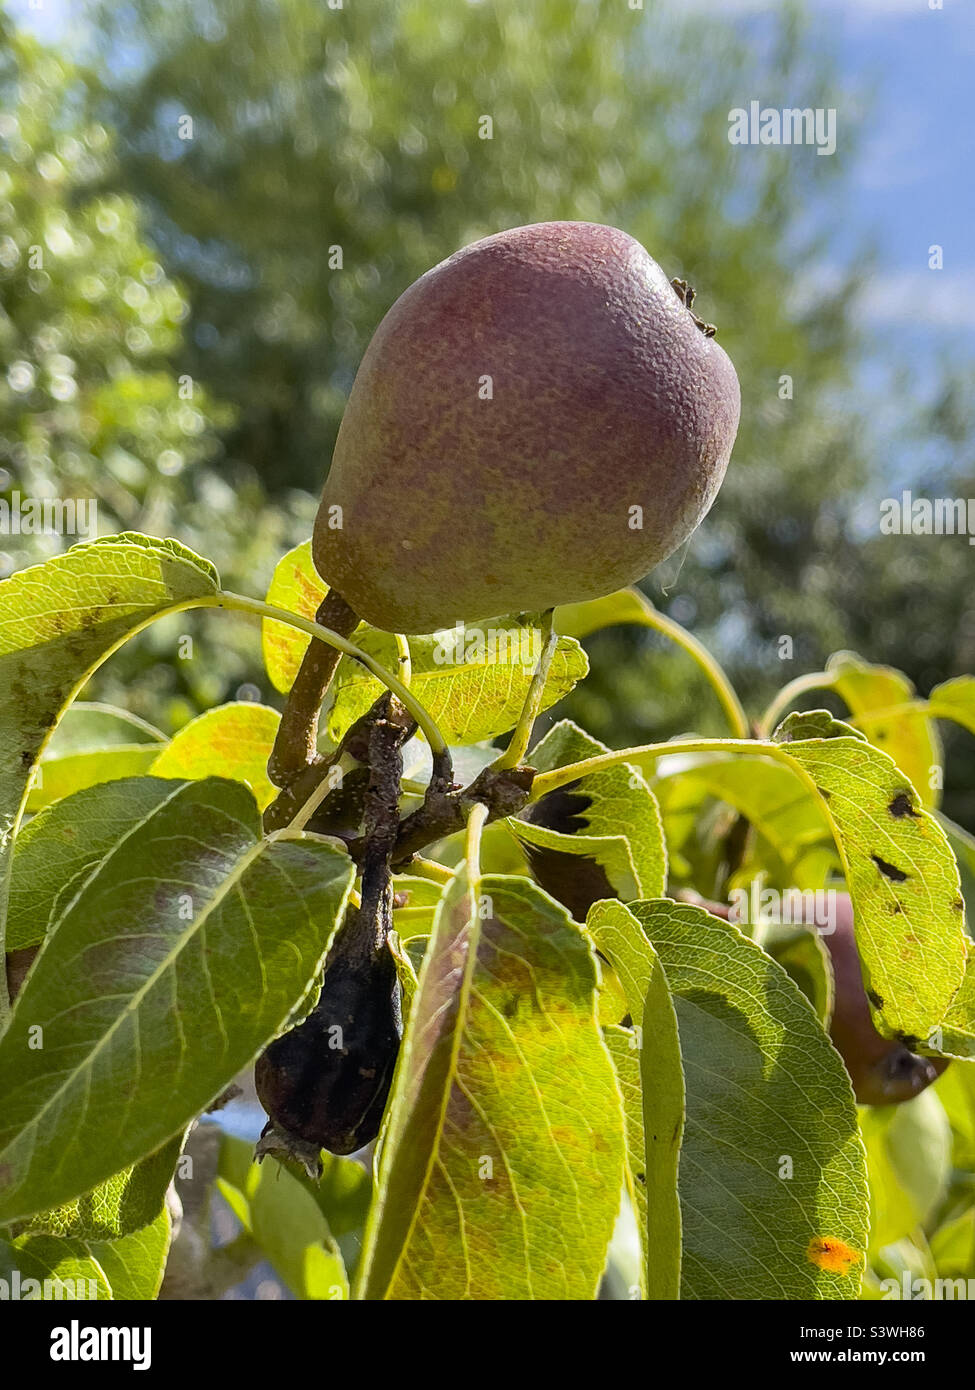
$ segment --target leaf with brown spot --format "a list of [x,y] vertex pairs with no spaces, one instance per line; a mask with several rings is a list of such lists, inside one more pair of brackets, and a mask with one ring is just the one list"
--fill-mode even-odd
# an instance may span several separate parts
[[[377,1196],[370,1215],[357,1282],[358,1298],[404,1300],[593,1299],[596,1295],[623,1188],[623,1120],[614,1070],[595,1019],[596,963],[583,933],[562,908],[526,878],[488,876],[472,885],[462,865],[445,888],[422,967],[381,1143]],[[506,1018],[502,1004],[516,996],[517,1013]],[[481,921],[477,903],[490,903],[490,917]]]
[[[805,728],[817,728],[803,715],[791,717],[791,740],[781,750],[814,785],[831,792],[824,806],[840,855],[854,908],[856,939],[867,987],[883,997],[884,1005],[876,1024],[887,1036],[912,1035],[925,1039],[943,1020],[965,974],[966,940],[960,916],[954,906],[959,897],[959,869],[939,820],[923,807],[903,773],[887,755],[860,738],[842,735],[802,738]],[[916,815],[894,816],[889,808],[901,797],[913,794]]]
[[[845,1273],[812,1264],[806,1256],[812,1241],[831,1238],[858,1252],[866,1248],[868,1193],[854,1101],[847,1073],[807,1000],[782,968],[734,926],[695,906],[661,900],[628,905],[630,912],[659,957],[675,1007],[686,1093],[686,1116],[678,1174],[683,1246],[681,1297],[701,1299],[855,1299],[863,1261]],[[640,938],[630,933],[626,953],[639,955]],[[781,1172],[784,1159],[792,1159],[788,1177]],[[653,1038],[645,1034],[644,1049],[653,1047]],[[614,950],[604,935],[602,949]]]
[[862,718],[861,728],[872,743],[890,756],[920,794],[921,803],[930,807],[938,805],[939,792],[929,786],[931,768],[942,764],[943,752],[936,723],[920,704],[916,713],[907,710],[887,716],[880,722],[869,719],[871,712],[907,705],[918,698],[915,687],[903,673],[891,667],[869,663],[852,651],[833,654],[825,668],[832,678],[831,686],[847,705],[852,715]]

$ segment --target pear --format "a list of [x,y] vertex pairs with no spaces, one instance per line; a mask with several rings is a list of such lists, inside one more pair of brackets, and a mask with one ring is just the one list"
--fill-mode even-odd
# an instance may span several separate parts
[[416,635],[505,613],[531,612],[603,596],[645,575],[688,538],[709,509],[721,484],[737,431],[741,394],[732,362],[691,308],[694,293],[683,281],[672,282],[638,242],[614,227],[578,222],[551,222],[517,228],[479,240],[436,266],[407,289],[382,320],[363,357],[346,407],[315,526],[313,555],[320,574],[366,622],[384,629]]

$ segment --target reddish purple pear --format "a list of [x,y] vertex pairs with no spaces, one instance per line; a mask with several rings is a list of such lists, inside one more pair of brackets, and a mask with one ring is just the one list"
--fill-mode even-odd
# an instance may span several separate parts
[[739,424],[740,391],[733,363],[691,309],[692,291],[669,278],[637,241],[614,227],[559,221],[518,228],[473,243],[422,276],[393,304],[367,348],[346,407],[315,527],[314,560],[321,575],[367,622],[384,629],[415,634],[489,617],[596,598],[641,578],[682,544],[705,516],[721,484]]

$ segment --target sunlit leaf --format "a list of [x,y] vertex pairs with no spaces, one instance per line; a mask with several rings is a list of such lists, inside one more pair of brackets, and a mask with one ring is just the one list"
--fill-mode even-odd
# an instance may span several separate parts
[[263,811],[278,793],[267,775],[267,764],[280,721],[280,715],[272,708],[254,702],[232,702],[206,711],[179,730],[168,745],[158,753],[150,769],[153,775],[162,778],[201,778],[219,776],[242,782],[249,787]]
[[[545,887],[549,887],[542,860],[545,853],[573,856],[551,870],[561,881],[560,895],[582,920],[593,898],[616,895],[624,899],[659,896],[665,888],[667,865],[663,829],[656,801],[639,769],[621,764],[590,776],[576,786],[563,787],[532,804],[521,817],[507,822],[524,846],[529,862]],[[609,750],[566,719],[556,724],[530,753],[530,763],[542,773]]]
[[[152,539],[129,533],[79,545],[37,566],[22,570],[0,584],[0,882],[6,879],[5,857],[23,805],[31,772],[64,707],[94,669],[127,638],[161,614],[213,595],[220,584],[213,566],[174,541]],[[0,920],[6,904],[0,901]]]
[[51,1210],[36,1213],[18,1232],[29,1231],[88,1241],[114,1241],[154,1223],[164,1205],[166,1191],[172,1179],[183,1141],[181,1132],[155,1152],[71,1201]]
[[936,806],[939,799],[937,784],[932,788],[932,770],[942,764],[943,753],[937,728],[931,717],[922,710],[915,713],[902,709],[879,720],[869,717],[875,711],[898,708],[917,700],[915,686],[903,673],[890,667],[868,663],[853,652],[838,652],[829,659],[825,668],[832,677],[831,686],[846,703],[852,715],[860,718],[861,726],[871,742],[883,750],[906,775],[925,805]]
[[[267,603],[312,620],[329,590],[314,568],[310,539],[287,552],[277,564],[266,597]],[[282,693],[289,692],[311,637],[297,629],[265,618],[262,624],[262,639],[264,660],[268,675],[275,689]]]
[[357,1286],[365,1299],[591,1299],[595,1296],[620,1202],[623,1180],[622,1108],[611,1061],[595,1021],[595,965],[585,938],[565,912],[527,879],[488,876],[472,885],[462,868],[446,889],[424,963],[397,1073],[380,1163],[379,1182]]
[[813,784],[822,799],[842,856],[847,886],[854,904],[856,937],[868,993],[882,1027],[892,1035],[915,1040],[924,1039],[943,1018],[963,979],[966,955],[963,908],[957,864],[937,819],[920,804],[916,791],[889,757],[822,712],[790,717],[779,730],[783,750]]
[[111,1287],[114,1301],[127,1300],[151,1301],[156,1298],[161,1287],[172,1235],[172,1225],[169,1213],[165,1205],[150,1224],[114,1241],[89,1242],[88,1249],[104,1273]]
[[[468,630],[456,646],[449,635],[411,636],[412,689],[432,715],[449,744],[473,744],[509,731],[517,722],[533,676],[540,649],[539,632],[513,618],[500,618]],[[355,720],[367,712],[384,688],[359,662],[345,656],[338,666],[327,718],[328,735],[336,742]],[[575,640],[561,637],[551,661],[541,706],[544,711],[561,699],[588,673],[587,657]],[[389,670],[397,668],[398,654],[393,635],[362,627],[355,635],[355,642]]]
[[0,1276],[5,1282],[10,1298],[19,1300],[60,1299],[67,1301],[110,1300],[112,1293],[107,1275],[85,1242],[78,1240],[67,1240],[44,1234],[27,1233],[10,1241],[0,1238]]

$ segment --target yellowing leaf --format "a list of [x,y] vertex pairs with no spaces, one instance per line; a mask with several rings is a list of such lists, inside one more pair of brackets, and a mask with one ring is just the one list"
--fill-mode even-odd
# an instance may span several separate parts
[[[915,790],[890,758],[841,724],[821,725],[822,712],[790,717],[782,727],[784,751],[816,786],[834,830],[854,906],[857,944],[871,1001],[888,1032],[905,1039],[924,1040],[941,1021],[963,979],[966,957],[964,914],[957,865],[939,821],[920,804]],[[822,728],[833,737],[803,737]]]
[[526,879],[489,876],[472,885],[462,867],[447,886],[424,962],[398,1069],[379,1166],[378,1195],[370,1219],[359,1277],[359,1296],[368,1299],[593,1299],[596,1292],[620,1203],[623,1181],[622,1106],[611,1062],[595,1021],[595,963],[581,931],[561,908]]
[[854,716],[860,717],[861,726],[871,742],[885,752],[906,775],[925,805],[936,806],[940,792],[931,786],[933,769],[941,765],[943,754],[938,731],[931,717],[921,708],[916,714],[905,710],[877,719],[870,717],[872,712],[896,708],[916,700],[916,689],[904,674],[891,667],[870,664],[851,651],[833,654],[825,668],[832,677],[831,686],[842,698]]
[[[266,597],[266,602],[300,616],[313,620],[329,589],[313,566],[310,539],[289,551],[277,564]],[[289,692],[311,637],[305,633],[274,620],[264,619],[262,625],[263,656],[268,675],[275,689],[282,693]]]
[[274,709],[253,702],[232,702],[207,711],[183,727],[156,757],[149,770],[155,777],[200,779],[211,776],[219,776],[242,782],[253,792],[260,809],[264,810],[278,793],[267,775],[267,764],[281,717]]
[[[533,676],[538,655],[537,630],[512,619],[501,618],[467,631],[470,641],[457,647],[449,636],[411,636],[412,689],[432,715],[448,743],[460,745],[478,743],[513,729],[518,720]],[[337,743],[349,726],[370,708],[384,687],[357,661],[345,656],[339,665],[333,686],[333,701],[326,717],[329,737]],[[546,710],[570,691],[588,672],[587,656],[572,638],[559,638],[550,666],[541,707]],[[396,668],[398,657],[394,636],[375,629],[359,628],[353,640],[389,670]],[[487,635],[482,642],[474,633]]]

